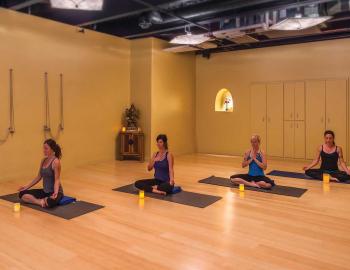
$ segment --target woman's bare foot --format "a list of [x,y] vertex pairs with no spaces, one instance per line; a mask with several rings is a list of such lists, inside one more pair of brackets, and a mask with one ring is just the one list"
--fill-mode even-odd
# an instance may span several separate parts
[[253,187],[260,188],[260,187],[256,182],[252,181],[251,183],[250,181],[251,186]]
[[44,208],[46,207],[46,203],[45,199],[41,199],[40,202],[41,207]]
[[157,194],[166,195],[166,192],[162,191],[160,191],[156,188],[153,188],[152,192]]
[[330,177],[330,181],[336,182],[340,182],[339,181],[338,179],[334,177]]

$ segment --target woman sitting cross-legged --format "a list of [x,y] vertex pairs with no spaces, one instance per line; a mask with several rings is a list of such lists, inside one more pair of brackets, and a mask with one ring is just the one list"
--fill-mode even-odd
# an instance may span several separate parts
[[151,192],[164,195],[171,194],[173,190],[175,182],[174,181],[174,172],[173,168],[174,160],[173,155],[168,152],[167,136],[163,134],[158,135],[156,140],[159,151],[154,154],[153,155],[148,165],[148,171],[155,170],[154,179],[150,179],[140,180],[135,182],[135,187],[139,189],[147,192]]
[[[45,158],[41,161],[38,176],[28,184],[18,189],[20,199],[26,203],[35,204],[40,206],[44,208],[51,208],[57,206],[59,202],[63,196],[63,190],[60,181],[61,163],[60,165],[61,152],[61,148],[53,139],[49,139],[44,142],[43,149]],[[43,189],[29,189],[38,183],[43,178]]]
[[271,189],[275,185],[274,181],[269,178],[265,176],[264,171],[267,167],[267,163],[265,155],[260,149],[260,136],[254,134],[251,138],[251,149],[244,154],[244,158],[242,164],[242,168],[249,166],[248,174],[243,174],[231,175],[230,180],[235,184],[243,184],[248,186],[266,189]]
[[[341,147],[336,145],[334,140],[335,136],[334,131],[328,130],[324,134],[324,139],[325,143],[320,146],[317,150],[317,154],[315,160],[309,165],[304,167],[303,170],[305,170],[305,174],[312,178],[322,180],[323,178],[323,173],[327,173],[331,176],[330,180],[339,182],[343,182],[350,181],[350,171],[347,167],[344,161],[343,156],[343,152]],[[320,169],[313,169],[320,161],[321,159],[321,164]],[[338,168],[341,167],[342,171]]]

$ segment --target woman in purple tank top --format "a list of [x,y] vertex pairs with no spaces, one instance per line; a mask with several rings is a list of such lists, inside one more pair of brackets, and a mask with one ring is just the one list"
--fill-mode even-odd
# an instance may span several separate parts
[[148,165],[148,171],[155,170],[154,177],[153,179],[148,179],[140,180],[135,182],[135,187],[139,189],[147,192],[151,192],[164,195],[171,194],[173,190],[175,182],[174,181],[174,172],[173,167],[174,159],[172,154],[168,150],[167,136],[163,134],[158,135],[156,140],[159,151],[154,153]]

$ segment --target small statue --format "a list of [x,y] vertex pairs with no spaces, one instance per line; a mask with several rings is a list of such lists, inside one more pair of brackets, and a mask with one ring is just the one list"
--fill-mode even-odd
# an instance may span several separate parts
[[137,121],[139,118],[139,111],[135,108],[136,107],[132,104],[130,108],[125,110],[125,119],[127,126],[127,130],[137,130]]

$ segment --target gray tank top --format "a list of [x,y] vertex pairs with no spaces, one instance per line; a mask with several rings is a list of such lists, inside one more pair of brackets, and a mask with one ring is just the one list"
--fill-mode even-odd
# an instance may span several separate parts
[[[53,159],[47,167],[43,167],[42,165],[40,172],[41,176],[43,179],[43,189],[45,193],[52,193],[54,192],[55,174],[55,173],[52,167],[52,164],[55,159]],[[61,185],[60,184],[59,191],[60,192],[64,193],[63,192],[63,189]],[[45,161],[41,164],[43,165]]]

